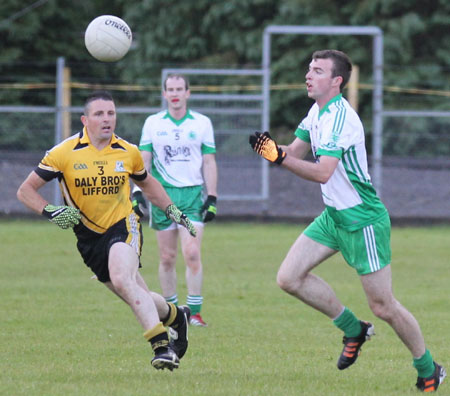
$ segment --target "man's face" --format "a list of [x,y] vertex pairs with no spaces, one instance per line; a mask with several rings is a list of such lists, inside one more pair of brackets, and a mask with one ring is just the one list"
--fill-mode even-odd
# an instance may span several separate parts
[[187,107],[187,101],[190,95],[190,90],[186,90],[186,84],[184,79],[177,77],[168,78],[166,82],[166,88],[163,93],[164,97],[167,101],[169,110],[177,110],[182,109]]
[[313,59],[309,65],[309,69],[305,76],[308,95],[311,98],[317,101],[323,98],[328,98],[331,94],[331,97],[335,96],[336,87],[339,89],[340,82],[342,78],[340,77],[332,77],[333,63],[332,59]]
[[89,103],[87,107],[87,113],[81,117],[83,124],[87,128],[90,138],[99,141],[110,140],[116,126],[116,111],[114,102],[101,99],[97,99]]

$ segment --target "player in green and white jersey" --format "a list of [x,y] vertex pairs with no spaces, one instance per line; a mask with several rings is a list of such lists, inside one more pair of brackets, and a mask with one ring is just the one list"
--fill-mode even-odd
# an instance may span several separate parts
[[[250,136],[250,144],[256,152],[271,162],[281,165],[301,178],[320,183],[325,209],[299,237],[289,251],[278,271],[277,282],[283,290],[328,316],[344,334],[344,347],[338,361],[338,367],[341,371],[356,362],[362,344],[374,334],[374,327],[371,323],[359,320],[351,310],[342,304],[330,286],[310,271],[339,250],[348,264],[354,268],[359,275],[372,312],[391,326],[412,354],[414,366],[418,371],[417,387],[423,391],[435,391],[446,375],[444,368],[435,363],[425,344],[420,328],[415,318],[394,297],[392,291],[390,233],[391,227],[388,212],[373,188],[368,171],[363,126],[357,114],[342,96],[342,90],[350,78],[352,65],[347,55],[334,49],[314,52],[306,77],[307,95],[316,102],[297,128],[294,141],[289,146],[278,146],[267,131]],[[304,161],[305,156],[311,150],[316,162]]]
[[[202,289],[203,277],[203,269],[201,259],[201,245],[204,223],[213,219],[216,214],[217,186],[217,168],[215,158],[216,150],[212,123],[209,118],[186,107],[190,93],[187,77],[180,75],[169,75],[164,82],[164,96],[167,102],[168,109],[148,117],[144,123],[139,147],[148,170],[151,166],[151,174],[159,180],[170,197],[194,224],[197,230],[197,237],[194,238],[179,227],[173,226],[166,218],[165,214],[156,206],[152,206],[150,224],[156,230],[160,256],[159,277],[163,295],[168,302],[178,304],[176,272],[177,245],[180,238],[182,252],[186,266],[186,279],[188,291],[187,303],[191,310],[190,324],[200,326],[207,326],[200,313],[203,301]],[[139,191],[135,191],[133,195],[134,207],[138,214],[142,214],[140,207],[143,203],[143,198]],[[205,188],[207,199],[203,199]]]

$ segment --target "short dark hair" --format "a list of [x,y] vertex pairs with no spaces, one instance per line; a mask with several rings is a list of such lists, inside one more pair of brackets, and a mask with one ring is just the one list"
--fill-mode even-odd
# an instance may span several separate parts
[[169,78],[173,78],[180,79],[184,80],[185,84],[185,89],[188,90],[189,90],[189,80],[187,76],[182,74],[180,74],[172,73],[167,75],[163,83],[163,88],[165,92],[167,88],[166,83]]
[[87,115],[88,111],[89,104],[94,101],[100,99],[107,101],[110,101],[114,102],[114,100],[110,92],[105,90],[99,90],[93,92],[86,98],[84,108],[84,114]]
[[348,82],[350,78],[352,70],[352,63],[348,55],[341,51],[335,50],[323,50],[315,51],[312,56],[312,59],[331,59],[333,63],[332,76],[333,77],[341,76],[343,80],[340,86],[340,90],[341,92]]

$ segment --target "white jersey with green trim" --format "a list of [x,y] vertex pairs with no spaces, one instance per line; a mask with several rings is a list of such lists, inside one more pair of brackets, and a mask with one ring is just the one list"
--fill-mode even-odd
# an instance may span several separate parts
[[186,115],[180,120],[175,119],[166,111],[162,111],[147,118],[143,126],[139,149],[143,151],[149,151],[152,155],[152,175],[160,181],[165,187],[184,187],[200,185],[204,183],[202,173],[203,155],[216,153],[213,127],[209,118],[195,111],[188,110]]
[[317,102],[312,106],[308,114],[299,125],[295,133],[298,138],[310,143],[314,157],[318,162],[323,155],[336,157],[340,159],[334,173],[327,182],[321,185],[323,200],[329,213],[338,226],[350,230],[359,229],[371,223],[387,213],[387,210],[377,195],[371,181],[368,169],[364,130],[361,120],[348,101],[340,94],[330,100],[320,111]]

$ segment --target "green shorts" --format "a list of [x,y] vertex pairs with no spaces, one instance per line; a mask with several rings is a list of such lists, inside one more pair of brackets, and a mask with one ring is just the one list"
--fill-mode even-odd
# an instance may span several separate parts
[[390,234],[391,226],[389,215],[387,214],[372,224],[358,230],[350,232],[338,227],[325,210],[304,231],[305,235],[319,243],[341,252],[347,263],[356,270],[359,275],[363,275],[375,272],[390,264],[391,260]]
[[[190,187],[183,187],[179,188],[175,187],[165,187],[165,189],[172,201],[192,222],[202,222],[203,190],[203,186],[192,186]],[[150,226],[156,230],[164,230],[168,228],[172,225],[172,221],[166,217],[165,212],[152,204],[151,209]]]

